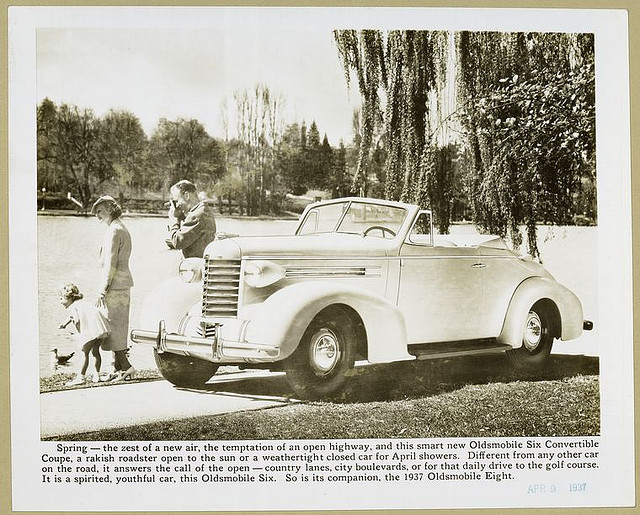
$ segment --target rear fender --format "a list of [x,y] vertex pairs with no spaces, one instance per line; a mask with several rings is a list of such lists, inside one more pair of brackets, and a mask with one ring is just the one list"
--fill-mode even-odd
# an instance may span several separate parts
[[385,299],[363,289],[327,282],[314,281],[295,284],[282,289],[273,294],[263,303],[244,307],[241,313],[247,327],[244,336],[245,341],[280,346],[280,358],[286,358],[296,349],[306,329],[319,312],[329,306],[341,304],[351,307],[361,317],[367,337],[368,361],[374,363],[381,363],[415,358],[407,353],[407,341],[404,319],[399,310]]
[[522,338],[526,317],[531,307],[540,300],[547,299],[553,303],[557,309],[560,318],[559,333],[553,336],[566,340],[578,338],[582,334],[583,320],[582,306],[577,296],[565,287],[551,279],[544,277],[532,277],[523,281],[516,289],[509,305],[501,333],[497,340],[501,343],[506,343],[515,348],[520,347],[522,343]]

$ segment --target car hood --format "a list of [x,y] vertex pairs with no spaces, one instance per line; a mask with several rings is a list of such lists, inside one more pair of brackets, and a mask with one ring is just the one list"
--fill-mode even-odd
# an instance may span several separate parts
[[205,255],[218,258],[235,259],[242,257],[272,257],[279,256],[294,257],[298,256],[331,257],[338,255],[363,257],[370,256],[386,256],[398,253],[398,243],[391,239],[384,239],[370,236],[364,237],[360,235],[331,233],[325,234],[270,236],[257,236],[237,237],[211,242],[205,251]]

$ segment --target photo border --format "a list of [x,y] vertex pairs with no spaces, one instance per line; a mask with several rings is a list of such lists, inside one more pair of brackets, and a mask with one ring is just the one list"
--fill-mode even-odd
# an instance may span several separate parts
[[[629,12],[629,27],[631,130],[631,183],[633,232],[632,245],[634,249],[640,248],[640,230],[637,222],[640,215],[640,187],[634,172],[634,163],[638,163],[640,158],[638,125],[639,121],[638,103],[640,92],[640,75],[638,67],[638,54],[640,46],[640,7],[631,0],[607,2],[601,0],[561,1],[481,1],[461,0],[453,2],[423,0],[423,1],[394,3],[369,1],[356,1],[352,2],[332,1],[323,2],[321,6],[376,7],[386,6],[401,7],[444,7],[565,8],[604,8],[608,9],[623,8]],[[4,416],[0,429],[0,510],[11,514],[11,466],[9,380],[10,346],[4,345],[0,355],[0,376],[3,382],[0,391],[0,403]],[[5,136],[0,144],[0,155],[4,156],[0,169],[0,199],[2,203],[0,214],[0,237],[5,244],[0,247],[0,258],[2,262],[2,273],[0,277],[0,290],[3,294],[0,298],[0,324],[3,328],[4,341],[9,341],[8,244],[8,142]],[[634,252],[632,258],[634,284],[633,289],[634,313],[634,341],[640,341],[640,331],[637,326],[640,319],[640,296],[637,285],[637,278],[640,271],[640,253]],[[8,79],[5,73],[2,78],[3,107],[1,125],[3,135],[8,135]],[[241,4],[245,6],[318,6],[317,2],[251,2]],[[30,3],[16,2],[11,6],[26,5],[80,5],[84,6],[117,5],[112,3],[94,2],[78,2]],[[116,4],[120,6],[133,5],[137,6],[176,5],[175,2],[155,1]],[[9,68],[7,54],[8,36],[5,29],[2,38],[3,53],[1,58],[5,70]],[[193,2],[190,6],[233,6],[239,4],[228,2]],[[3,4],[2,19],[6,28],[8,23],[7,10],[10,4]],[[428,510],[434,512],[462,513],[469,510]],[[640,352],[634,346],[634,366],[638,364]],[[565,513],[566,509],[553,508],[545,510],[550,513]],[[640,405],[638,398],[638,385],[636,381],[635,386],[636,399],[635,404],[636,411]],[[588,509],[593,513],[604,512],[611,513],[611,509]],[[636,449],[638,442],[638,421],[635,419]],[[640,483],[636,466],[636,493]],[[509,513],[508,508],[491,511]]]

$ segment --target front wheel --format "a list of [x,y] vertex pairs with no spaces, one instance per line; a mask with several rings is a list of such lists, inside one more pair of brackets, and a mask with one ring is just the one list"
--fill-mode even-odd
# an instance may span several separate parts
[[154,348],[154,357],[159,370],[163,377],[176,386],[183,387],[202,387],[216,372],[219,365],[206,361],[191,357],[169,353],[158,353]]
[[537,306],[533,306],[528,313],[525,321],[521,347],[508,351],[507,355],[515,368],[526,370],[537,370],[541,368],[546,361],[551,351],[553,342],[553,337],[550,332],[549,318],[545,310]]
[[329,395],[339,390],[346,381],[348,372],[353,368],[355,360],[356,337],[347,317],[335,316],[320,316],[311,323],[304,334],[298,348],[289,359],[286,369],[286,375],[288,383],[296,395],[305,398],[316,398]]

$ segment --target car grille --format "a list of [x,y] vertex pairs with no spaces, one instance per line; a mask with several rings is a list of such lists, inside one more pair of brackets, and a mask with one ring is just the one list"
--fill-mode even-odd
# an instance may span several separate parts
[[241,264],[240,260],[207,259],[204,270],[203,283],[202,317],[229,317],[233,318],[237,316],[240,278],[240,270]]
[[203,321],[196,330],[197,335],[201,337],[206,338],[215,339],[217,335],[217,324],[210,324]]

